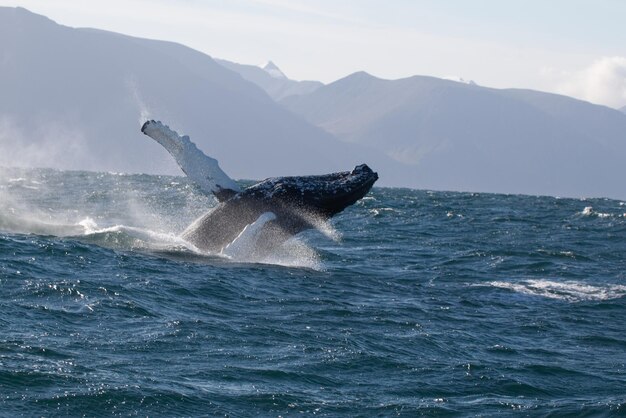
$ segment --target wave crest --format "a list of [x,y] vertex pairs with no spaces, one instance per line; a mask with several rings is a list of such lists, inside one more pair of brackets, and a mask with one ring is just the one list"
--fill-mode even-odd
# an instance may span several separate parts
[[583,282],[575,281],[567,281],[561,282],[548,280],[536,279],[534,280],[527,280],[515,283],[503,281],[496,281],[488,282],[487,285],[499,288],[508,289],[520,293],[534,296],[538,296],[572,302],[591,301],[601,301],[620,298],[626,296],[626,286],[622,285],[591,285]]

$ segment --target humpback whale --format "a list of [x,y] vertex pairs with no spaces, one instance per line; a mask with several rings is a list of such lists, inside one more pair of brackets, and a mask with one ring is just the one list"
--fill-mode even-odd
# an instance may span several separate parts
[[262,257],[292,236],[307,229],[315,228],[319,222],[331,218],[366,195],[379,177],[365,164],[358,165],[353,170],[320,175],[269,178],[242,190],[236,182],[223,172],[216,160],[204,154],[186,135],[182,136],[159,121],[149,120],[142,126],[141,131],[163,146],[174,158],[185,174],[205,192],[213,194],[219,203],[192,223],[182,234],[182,238],[204,251],[229,255],[244,250],[256,257]]

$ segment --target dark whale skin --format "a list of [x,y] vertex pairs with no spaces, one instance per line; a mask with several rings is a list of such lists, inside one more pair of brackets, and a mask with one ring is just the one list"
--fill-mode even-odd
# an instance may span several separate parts
[[234,240],[247,225],[256,221],[262,213],[271,212],[277,216],[263,228],[264,238],[260,241],[265,248],[259,248],[260,252],[270,251],[272,247],[279,245],[291,236],[307,229],[314,228],[316,221],[329,219],[366,195],[379,177],[367,165],[362,164],[349,171],[320,175],[270,178],[253,185],[223,201],[192,223],[183,233],[182,237],[202,251],[217,253]]

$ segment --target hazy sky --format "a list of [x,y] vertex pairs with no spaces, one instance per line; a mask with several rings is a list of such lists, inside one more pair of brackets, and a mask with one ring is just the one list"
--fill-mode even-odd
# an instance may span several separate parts
[[485,86],[530,88],[562,93],[615,107],[626,106],[626,1],[620,0],[195,0],[53,0],[32,0],[14,1],[0,0],[1,6],[20,6],[49,17],[61,24],[76,27],[95,27],[137,36],[176,41],[202,51],[212,56],[246,64],[260,64],[271,59],[291,78],[330,82],[356,71],[363,70],[383,78],[398,78],[413,75],[430,75],[440,77],[460,77]]

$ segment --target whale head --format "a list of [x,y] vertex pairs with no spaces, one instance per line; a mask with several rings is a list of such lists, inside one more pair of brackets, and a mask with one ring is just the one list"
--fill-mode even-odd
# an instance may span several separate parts
[[254,197],[279,201],[285,205],[299,207],[317,213],[326,217],[330,217],[340,212],[366,195],[378,179],[378,174],[370,169],[365,163],[357,166],[351,171],[347,171],[321,175],[271,178],[249,187],[242,193]]

